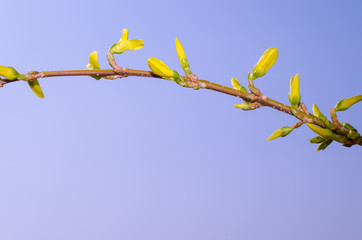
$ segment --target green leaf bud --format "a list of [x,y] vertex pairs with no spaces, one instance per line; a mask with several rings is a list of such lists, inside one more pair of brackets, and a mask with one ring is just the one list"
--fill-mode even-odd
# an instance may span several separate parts
[[317,150],[318,151],[326,149],[333,141],[334,140],[326,140],[324,141],[318,145]]
[[234,107],[247,111],[248,110],[253,110],[253,109],[250,105],[250,103],[246,102],[245,102],[241,104],[234,104]]
[[280,137],[284,137],[288,135],[289,133],[293,131],[293,127],[287,126],[285,127],[283,127],[279,129],[274,132],[273,133],[267,140],[268,141],[273,140]]
[[334,107],[336,111],[344,111],[350,108],[353,104],[357,103],[362,100],[362,95],[358,95],[350,98],[344,99],[343,99],[338,102],[335,107]]
[[324,138],[320,136],[317,136],[309,140],[311,144],[312,143],[320,143],[326,140]]
[[360,135],[355,129],[351,129],[353,130],[350,130],[347,136],[349,138],[354,140],[355,139],[361,136]]

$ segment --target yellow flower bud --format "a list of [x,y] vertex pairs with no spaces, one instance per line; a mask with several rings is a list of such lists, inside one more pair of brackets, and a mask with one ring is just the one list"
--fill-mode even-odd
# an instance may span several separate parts
[[172,69],[171,69],[162,61],[156,58],[149,58],[148,60],[148,64],[153,73],[154,73],[159,76],[163,77],[167,77],[169,78],[173,76],[173,74]]
[[268,141],[273,140],[280,137],[284,137],[288,135],[291,131],[292,133],[293,127],[287,126],[285,127],[283,127],[275,131],[267,140]]
[[179,40],[176,37],[176,49],[179,61],[181,66],[185,72],[187,74],[191,74],[189,63],[183,48]]
[[18,78],[20,74],[12,67],[8,67],[0,66],[0,75],[4,77],[9,80],[13,80]]
[[350,108],[353,104],[357,103],[362,100],[362,95],[358,95],[350,98],[340,100],[336,105],[335,108],[336,111],[344,111]]
[[334,140],[335,138],[335,134],[329,129],[323,128],[313,124],[307,123],[307,125],[311,130],[319,135],[324,138],[330,140]]
[[288,97],[290,102],[292,106],[297,106],[299,104],[301,97],[300,93],[299,92],[299,76],[297,72],[294,78],[292,75],[290,82],[290,92]]
[[327,120],[327,118],[321,113],[316,104],[313,104],[313,112],[314,116],[318,117],[324,120]]
[[278,55],[278,51],[276,48],[272,47],[272,48],[267,49],[262,55],[258,62],[254,67],[251,75],[250,76],[251,80],[264,76],[269,69],[274,65],[277,59]]
[[177,82],[181,81],[180,77],[177,72],[169,68],[165,63],[160,60],[156,58],[149,58],[148,60],[148,64],[152,72],[157,75],[165,79],[170,80],[174,80]]
[[44,98],[44,95],[39,83],[40,82],[36,79],[28,81],[28,83],[33,92],[40,98]]
[[128,29],[123,29],[123,34],[119,42],[115,44],[110,48],[109,52],[110,52],[113,54],[120,54],[127,50],[132,51],[137,50],[143,47],[144,45],[142,41],[143,40],[128,39]]
[[97,51],[95,51],[91,53],[89,57],[89,64],[85,67],[89,70],[96,70],[100,69],[100,65],[97,59],[97,53],[98,55]]

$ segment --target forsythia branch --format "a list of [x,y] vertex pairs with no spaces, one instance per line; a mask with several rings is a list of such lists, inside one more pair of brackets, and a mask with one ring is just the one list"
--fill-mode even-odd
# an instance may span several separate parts
[[262,94],[260,90],[256,88],[253,81],[265,75],[274,64],[277,59],[278,54],[278,50],[274,48],[267,49],[261,57],[259,61],[248,75],[248,84],[249,92],[242,86],[236,78],[232,78],[232,88],[199,78],[191,71],[189,63],[180,41],[176,38],[176,48],[180,63],[186,75],[181,77],[176,71],[169,68],[160,59],[150,58],[148,62],[152,71],[136,70],[118,66],[114,58],[113,54],[120,54],[126,51],[132,50],[137,50],[143,47],[143,40],[128,39],[128,29],[124,29],[122,37],[119,42],[113,45],[107,54],[107,58],[112,69],[101,69],[97,60],[97,52],[93,52],[89,58],[89,63],[86,70],[42,71],[43,72],[31,71],[25,74],[18,73],[14,68],[0,66],[0,75],[6,78],[0,78],[0,88],[10,83],[21,81],[28,82],[29,86],[42,99],[44,95],[40,87],[38,79],[43,78],[67,76],[88,76],[98,79],[114,79],[128,77],[143,77],[164,79],[173,81],[183,87],[198,89],[207,89],[240,98],[246,102],[234,106],[244,110],[253,110],[260,107],[269,107],[293,116],[300,120],[291,127],[286,126],[274,132],[267,140],[272,140],[279,137],[285,137],[295,129],[306,123],[311,130],[319,135],[309,141],[319,144],[317,151],[325,149],[328,145],[334,141],[339,142],[344,146],[349,147],[353,145],[358,145],[362,146],[362,137],[349,123],[340,123],[335,112],[346,110],[354,104],[362,100],[362,95],[357,96],[339,101],[335,107],[331,109],[331,121],[328,120],[319,110],[315,103],[313,106],[313,114],[309,113],[305,105],[300,101],[301,97],[299,90],[299,78],[298,73],[293,77],[291,77],[289,99],[291,105],[289,106],[274,100]]

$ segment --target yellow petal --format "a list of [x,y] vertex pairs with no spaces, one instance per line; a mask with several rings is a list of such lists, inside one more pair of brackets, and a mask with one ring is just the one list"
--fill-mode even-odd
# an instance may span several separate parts
[[137,50],[143,47],[144,46],[144,42],[143,44],[142,40],[129,39],[118,43],[112,46],[110,51],[112,52],[110,53],[120,54],[127,50],[132,51]]
[[173,70],[170,69],[165,63],[160,60],[156,58],[149,58],[148,60],[148,64],[153,73],[159,76],[167,78],[172,78],[174,74],[173,75]]
[[33,92],[40,98],[44,98],[44,95],[41,88],[38,80],[36,79],[28,81],[28,83]]
[[98,55],[97,51],[95,51],[91,53],[89,57],[89,64],[87,65],[87,69],[89,70],[100,69],[100,67],[99,63],[97,59],[97,53]]
[[126,29],[121,30],[123,31],[122,36],[119,42],[124,42],[122,41],[128,40],[128,35],[129,31],[130,30]]
[[128,40],[127,40],[123,42],[122,41],[121,48],[125,49],[123,51],[129,50],[132,51],[137,50],[143,47],[144,45],[143,40],[139,40],[132,39]]

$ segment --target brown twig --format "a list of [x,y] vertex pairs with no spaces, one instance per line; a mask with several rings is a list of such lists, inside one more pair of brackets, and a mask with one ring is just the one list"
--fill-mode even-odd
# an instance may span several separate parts
[[[253,93],[248,93],[202,79],[186,77],[182,77],[185,83],[189,83],[185,87],[195,87],[195,82],[197,82],[197,86],[201,88],[207,89],[240,98],[248,102],[253,102],[256,107],[263,106],[272,108],[290,115],[294,116],[300,120],[295,126],[299,128],[299,124],[308,122],[324,128],[327,127],[324,120],[313,115],[308,112],[304,106],[302,109],[295,109],[262,95],[260,91],[252,85],[250,86],[257,92]],[[113,79],[121,77],[128,77],[133,76],[137,77],[162,78],[149,71],[129,69],[130,68],[124,68],[114,64],[111,58],[110,63],[114,69],[90,70],[66,70],[56,71],[30,72],[25,75],[25,81],[27,81],[39,78],[59,77],[66,76],[82,76],[103,77],[109,79]],[[349,130],[339,124],[337,128],[332,130],[336,132],[336,133],[348,138]],[[357,138],[349,141],[349,145],[353,145],[357,144],[362,146],[361,135]],[[20,80],[12,80],[0,79],[0,87]]]

